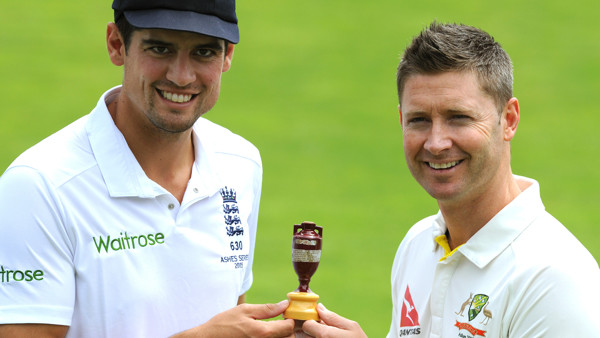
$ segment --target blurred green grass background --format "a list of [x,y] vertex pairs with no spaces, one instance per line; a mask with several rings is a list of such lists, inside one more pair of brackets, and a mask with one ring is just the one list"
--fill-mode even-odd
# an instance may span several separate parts
[[[433,20],[471,24],[490,32],[511,55],[515,68],[515,93],[521,104],[521,121],[513,147],[513,172],[539,180],[546,208],[563,223],[600,259],[600,217],[596,211],[600,181],[598,152],[600,148],[598,94],[600,87],[600,27],[596,24],[600,6],[596,0],[552,1],[414,1],[378,0],[370,2],[238,0],[241,42],[236,48],[232,70],[224,75],[221,100],[206,117],[251,140],[261,151],[264,167],[264,182],[254,271],[255,281],[247,300],[254,303],[277,302],[298,286],[290,258],[292,225],[309,219],[324,227],[323,259],[310,285],[328,308],[359,322],[371,337],[385,336],[391,319],[390,270],[396,248],[409,227],[418,220],[437,211],[436,203],[413,181],[404,162],[395,88],[395,71],[400,55],[413,36]],[[111,1],[33,1],[4,3],[0,12],[0,97],[3,104],[0,113],[0,173],[21,152],[91,110],[105,90],[120,83],[122,70],[109,63],[104,40],[106,23],[112,20]]]

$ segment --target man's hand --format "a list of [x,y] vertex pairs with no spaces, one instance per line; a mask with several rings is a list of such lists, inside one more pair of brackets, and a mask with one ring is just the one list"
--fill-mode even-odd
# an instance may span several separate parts
[[309,320],[304,323],[302,327],[303,331],[311,336],[318,338],[347,338],[351,337],[360,338],[368,337],[367,336],[358,323],[343,317],[333,312],[326,309],[322,304],[318,304],[317,309],[321,322],[319,323],[313,320]]
[[172,338],[199,337],[271,337],[275,338],[284,337],[293,337],[294,321],[291,319],[282,320],[264,321],[261,320],[275,317],[281,315],[289,305],[288,300],[275,304],[242,304],[216,315],[203,325],[197,327],[173,336]]

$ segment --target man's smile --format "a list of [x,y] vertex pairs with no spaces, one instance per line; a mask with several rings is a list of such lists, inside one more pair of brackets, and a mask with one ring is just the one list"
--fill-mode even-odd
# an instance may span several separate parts
[[160,96],[169,101],[177,103],[185,103],[190,101],[197,95],[187,94],[179,94],[162,90],[157,89],[157,90],[160,95]]
[[456,161],[447,162],[443,163],[439,163],[427,162],[425,163],[431,168],[437,170],[448,169],[453,167],[457,165],[462,162],[462,160],[458,160]]

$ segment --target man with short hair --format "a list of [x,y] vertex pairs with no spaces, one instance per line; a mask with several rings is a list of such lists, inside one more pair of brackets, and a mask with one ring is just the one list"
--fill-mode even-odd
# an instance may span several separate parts
[[[433,23],[420,34],[405,51],[399,66],[397,81],[405,157],[411,174],[438,203],[439,214],[423,219],[411,228],[400,245],[392,269],[393,314],[389,337],[600,337],[598,317],[600,271],[594,258],[566,228],[546,211],[541,201],[539,184],[533,179],[513,175],[510,163],[510,142],[515,135],[520,118],[519,102],[512,95],[512,66],[509,56],[491,36],[479,29],[464,25]],[[364,335],[358,325],[322,308],[319,313],[326,326],[308,320],[302,328],[313,336],[344,337]]]
[[294,320],[259,321],[281,315],[288,303],[256,305],[242,304],[252,281],[252,266],[262,180],[262,165],[258,150],[246,140],[201,117],[215,105],[220,91],[221,74],[230,68],[235,44],[239,39],[234,0],[141,1],[114,0],[115,23],[108,23],[106,41],[111,63],[123,67],[123,85],[106,91],[93,111],[25,152],[14,161],[0,180],[0,337],[193,337],[244,336],[292,337]]

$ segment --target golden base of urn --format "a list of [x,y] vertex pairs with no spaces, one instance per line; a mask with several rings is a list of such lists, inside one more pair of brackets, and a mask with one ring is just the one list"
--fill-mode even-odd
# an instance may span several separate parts
[[283,315],[284,318],[289,318],[299,320],[312,320],[319,321],[319,317],[316,308],[319,297],[317,294],[304,292],[291,292],[287,294],[290,304],[288,308],[285,311]]

